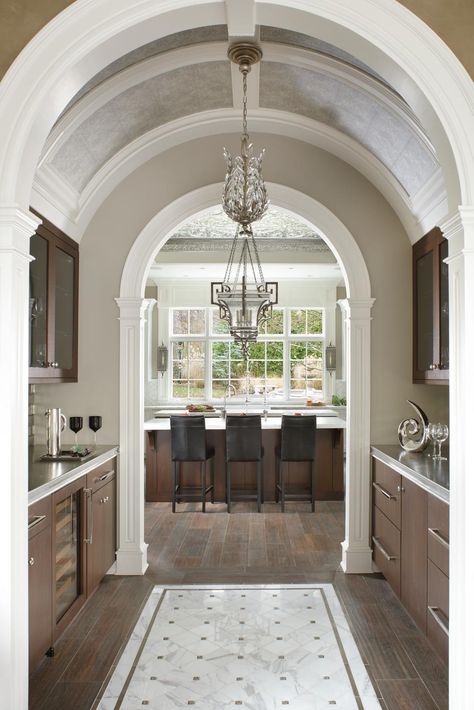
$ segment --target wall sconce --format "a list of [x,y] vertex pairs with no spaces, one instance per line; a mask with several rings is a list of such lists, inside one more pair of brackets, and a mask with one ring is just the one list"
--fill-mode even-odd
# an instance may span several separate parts
[[168,365],[168,348],[163,344],[157,348],[157,371],[163,375],[167,371]]
[[330,341],[330,345],[326,347],[325,354],[325,365],[327,372],[331,374],[336,371],[336,347],[332,345]]

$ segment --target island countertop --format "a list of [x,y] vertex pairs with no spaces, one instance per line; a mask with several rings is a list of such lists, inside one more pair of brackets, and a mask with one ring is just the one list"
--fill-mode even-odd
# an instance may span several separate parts
[[95,447],[90,456],[83,459],[64,461],[42,461],[41,456],[46,453],[44,446],[29,447],[29,486],[28,503],[32,504],[51,494],[84,475],[98,466],[115,457],[119,448],[115,445],[104,445]]
[[[345,420],[337,416],[321,416],[313,412],[301,412],[302,416],[311,414],[316,415],[316,427],[319,429],[346,429],[346,424]],[[170,421],[169,416],[162,416],[158,418],[149,419],[144,422],[144,427],[145,431],[166,431],[170,429]],[[267,419],[262,415],[262,429],[267,430],[277,430],[281,429],[281,416],[270,415]],[[225,430],[225,420],[221,417],[205,417],[205,422],[206,430]],[[250,410],[249,415],[254,414]],[[241,412],[235,412],[236,416]],[[175,413],[179,416],[179,412]]]
[[433,461],[432,457],[426,452],[414,453],[405,451],[398,445],[372,445],[371,452],[373,456],[402,475],[445,502],[449,502],[449,460],[443,461]]

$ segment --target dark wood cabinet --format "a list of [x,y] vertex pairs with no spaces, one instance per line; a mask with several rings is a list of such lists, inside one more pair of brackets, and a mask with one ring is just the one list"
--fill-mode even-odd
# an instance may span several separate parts
[[436,497],[374,457],[372,463],[373,507],[372,530],[373,556],[374,561],[417,625],[426,635],[442,659],[448,663],[449,627],[449,504]]
[[34,668],[51,647],[53,642],[52,633],[52,605],[53,601],[51,580],[52,558],[51,498],[48,498],[30,506],[28,517],[28,532],[29,538],[28,549],[29,583],[29,668]]
[[443,660],[447,663],[449,652],[449,505],[429,494],[428,499],[428,589],[427,612],[427,635],[431,643]]
[[53,649],[54,644],[82,607],[114,563],[116,550],[116,459],[115,457],[52,494],[29,506],[29,630],[30,670],[34,669],[44,654]]
[[403,477],[402,482],[402,506],[401,544],[402,551],[401,560],[401,571],[400,596],[402,602],[421,630],[426,634],[427,579],[427,522],[428,518],[427,509],[427,492]]
[[439,228],[434,228],[413,246],[413,383],[447,384],[449,380],[449,313],[448,266],[444,262],[448,255],[448,242],[443,237]]
[[78,326],[78,280],[79,258],[78,244],[72,240],[42,217],[43,221],[30,240],[30,253],[34,259],[30,265],[30,348],[29,377],[31,383],[77,382]]
[[90,526],[90,536],[87,548],[87,592],[88,596],[93,592],[115,561],[116,545],[116,496],[115,459],[88,475],[88,483]]

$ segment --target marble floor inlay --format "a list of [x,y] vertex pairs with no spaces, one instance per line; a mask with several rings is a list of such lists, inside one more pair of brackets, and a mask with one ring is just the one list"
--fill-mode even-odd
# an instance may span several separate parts
[[139,620],[98,705],[99,710],[165,710],[190,706],[195,710],[221,710],[225,708],[312,710],[331,708],[338,710],[371,710],[380,706],[334,590],[331,584],[305,585],[259,585],[155,587],[146,604]]

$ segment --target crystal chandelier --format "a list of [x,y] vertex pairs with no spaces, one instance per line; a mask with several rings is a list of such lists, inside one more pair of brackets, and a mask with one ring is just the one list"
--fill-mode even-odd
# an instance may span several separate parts
[[263,217],[268,205],[267,193],[261,172],[263,153],[255,157],[247,129],[247,77],[252,65],[261,60],[262,52],[257,46],[247,43],[239,43],[229,48],[228,57],[238,65],[243,78],[243,125],[240,155],[233,157],[224,149],[224,154],[227,161],[227,172],[225,177],[223,197],[223,209],[229,218],[238,223],[223,281],[211,283],[211,302],[219,307],[219,317],[228,323],[230,334],[241,347],[244,358],[248,358],[249,343],[256,342],[260,325],[272,316],[272,306],[278,302],[278,283],[265,281],[251,224]]

